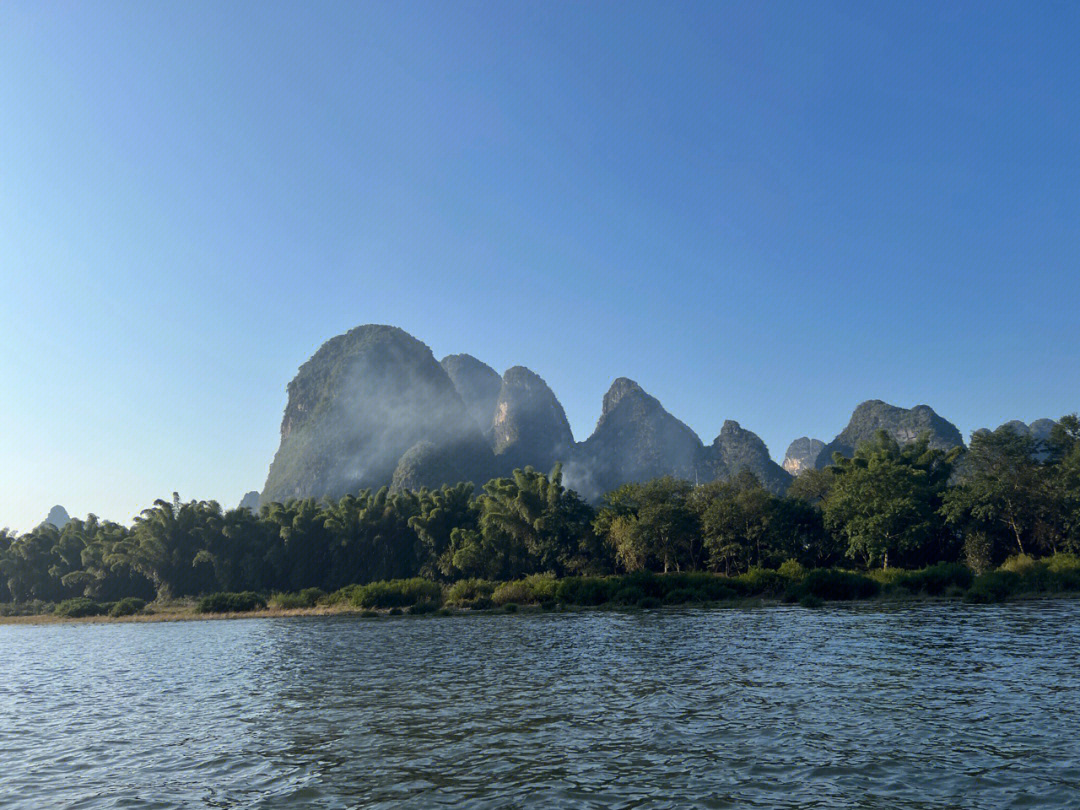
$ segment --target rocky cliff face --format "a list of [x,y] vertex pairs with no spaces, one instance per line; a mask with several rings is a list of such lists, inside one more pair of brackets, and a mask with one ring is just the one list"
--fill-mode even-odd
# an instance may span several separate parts
[[273,460],[262,496],[263,502],[299,497],[336,497],[365,488],[388,486],[403,455],[420,442],[462,449],[462,468],[455,471],[458,480],[480,480],[488,471],[465,468],[477,460],[490,461],[490,450],[449,376],[425,345],[398,328],[368,324],[327,341],[302,367],[288,388],[288,400],[281,428],[281,444]]
[[[437,362],[428,347],[398,328],[368,324],[329,340],[302,366],[288,388],[288,400],[281,428],[281,443],[272,463],[263,493],[248,493],[241,505],[257,509],[259,503],[302,497],[336,497],[368,487],[420,488],[467,481],[478,484],[526,465],[545,472],[562,461],[565,484],[592,500],[621,485],[667,475],[699,482],[730,478],[747,468],[772,492],[785,492],[793,474],[830,463],[833,451],[851,455],[857,445],[884,428],[903,444],[912,441],[928,430],[933,447],[949,448],[963,444],[958,430],[927,406],[903,409],[875,400],[859,405],[845,430],[827,445],[805,437],[792,443],[781,469],[758,436],[729,419],[711,445],[704,446],[697,435],[631,379],[617,378],[604,396],[601,416],[591,437],[576,445],[563,408],[544,380],[525,367],[512,367],[502,376],[474,357],[457,353]],[[1031,425],[1013,425],[1041,439],[1054,423],[1041,419]]]
[[793,476],[797,476],[807,470],[814,469],[817,460],[825,445],[823,441],[806,437],[802,437],[792,442],[788,447],[783,464],[783,469]]
[[260,504],[260,493],[257,491],[248,491],[243,497],[237,507],[243,509],[245,508],[257,514],[259,512]]
[[847,427],[831,442],[821,449],[815,467],[823,468],[832,463],[833,453],[838,452],[850,458],[859,444],[872,438],[879,429],[887,430],[901,445],[913,442],[924,432],[930,432],[930,447],[944,449],[963,445],[962,436],[955,426],[935,413],[929,406],[921,405],[908,409],[897,407],[878,400],[872,400],[860,404],[855,410]]
[[575,442],[563,408],[544,380],[529,369],[518,366],[507,370],[502,379],[491,423],[491,439],[499,474],[507,475],[516,468],[531,466],[542,472],[549,472],[556,462],[566,462]]
[[449,376],[469,412],[482,432],[487,434],[491,429],[497,401],[504,381],[497,372],[486,364],[468,354],[457,354],[445,357],[440,363]]
[[700,440],[691,429],[666,411],[656,399],[648,394],[635,382],[627,378],[618,378],[604,397],[602,413],[593,434],[576,448],[572,463],[565,469],[567,486],[576,489],[587,498],[594,498],[624,483],[645,481],[660,476],[669,475],[694,480],[703,448]]
[[773,461],[764,442],[756,434],[741,427],[738,422],[727,420],[711,445],[704,448],[701,455],[699,480],[703,481],[732,478],[744,469],[752,472],[765,487],[776,494],[782,494],[790,484],[792,476]]

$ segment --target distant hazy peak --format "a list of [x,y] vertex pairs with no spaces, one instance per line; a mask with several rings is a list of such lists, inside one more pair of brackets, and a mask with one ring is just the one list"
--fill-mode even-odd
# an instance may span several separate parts
[[66,509],[60,505],[54,505],[50,510],[45,520],[45,522],[50,524],[61,530],[70,522],[70,517]]

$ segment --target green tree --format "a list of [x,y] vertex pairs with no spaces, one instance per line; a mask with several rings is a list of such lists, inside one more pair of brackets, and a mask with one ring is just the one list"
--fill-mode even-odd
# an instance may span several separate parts
[[699,487],[694,494],[694,501],[699,515],[701,531],[709,568],[729,574],[745,571],[752,565],[761,565],[781,561],[773,559],[771,524],[778,499],[766,490],[752,472],[745,469],[729,481],[715,481]]
[[668,571],[692,570],[700,565],[702,554],[698,516],[691,503],[692,484],[668,476],[640,484],[626,484],[606,496],[604,505],[594,522],[594,530],[604,536],[619,567],[627,571],[643,570]]
[[952,488],[945,497],[942,511],[951,526],[965,535],[984,534],[993,544],[995,557],[999,558],[1010,544],[1020,555],[1036,551],[1040,545],[1049,496],[1048,479],[1035,456],[1038,449],[1033,439],[1005,425],[994,431],[979,431],[972,436],[971,444],[961,464],[962,479],[960,485]]
[[477,502],[479,510],[479,549],[475,537],[463,531],[458,537],[471,548],[466,557],[474,560],[476,551],[480,550],[493,561],[486,568],[507,580],[531,573],[549,572],[560,575],[569,571],[587,539],[591,512],[575,493],[563,487],[561,467],[557,465],[549,477],[530,468],[514,471],[512,477],[495,479],[487,483]]
[[454,530],[477,532],[479,511],[473,497],[474,489],[472,483],[460,483],[454,486],[446,486],[436,490],[421,490],[418,494],[418,512],[408,520],[408,524],[418,537],[421,549],[420,575],[432,579],[447,575],[454,570],[451,548]]
[[943,530],[937,515],[941,494],[957,454],[930,449],[926,434],[917,442],[902,448],[886,431],[879,431],[873,440],[860,446],[852,459],[839,459],[834,467],[835,481],[822,506],[825,526],[846,541],[848,557],[862,561],[869,567],[879,563],[887,569],[891,555],[894,560],[912,554],[923,556],[925,547]]

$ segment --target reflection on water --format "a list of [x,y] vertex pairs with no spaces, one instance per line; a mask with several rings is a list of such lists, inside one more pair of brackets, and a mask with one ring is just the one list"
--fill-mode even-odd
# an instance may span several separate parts
[[0,808],[213,808],[650,807],[948,808],[1065,807],[1080,804],[1080,602],[1046,601],[996,607],[935,604],[894,609],[858,608],[679,611],[379,619],[327,618],[0,628]]

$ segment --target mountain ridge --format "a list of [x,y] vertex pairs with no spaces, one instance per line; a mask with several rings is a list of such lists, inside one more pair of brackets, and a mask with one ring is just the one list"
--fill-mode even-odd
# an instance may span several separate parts
[[617,376],[604,394],[595,428],[583,441],[576,440],[560,401],[541,376],[524,366],[511,366],[502,375],[470,354],[450,354],[437,362],[428,346],[398,327],[369,323],[327,340],[300,368],[287,388],[288,399],[281,425],[281,441],[258,502],[301,497],[334,497],[363,488],[418,488],[469,480],[478,485],[526,465],[545,472],[562,463],[565,483],[592,500],[625,483],[667,475],[698,482],[730,478],[749,468],[770,491],[783,494],[795,475],[831,464],[834,451],[847,455],[881,428],[904,444],[928,430],[934,447],[964,446],[958,429],[925,404],[903,409],[876,399],[856,406],[846,427],[829,443],[803,436],[793,442],[779,465],[759,436],[731,419],[725,420],[719,433],[709,445],[631,377]]

